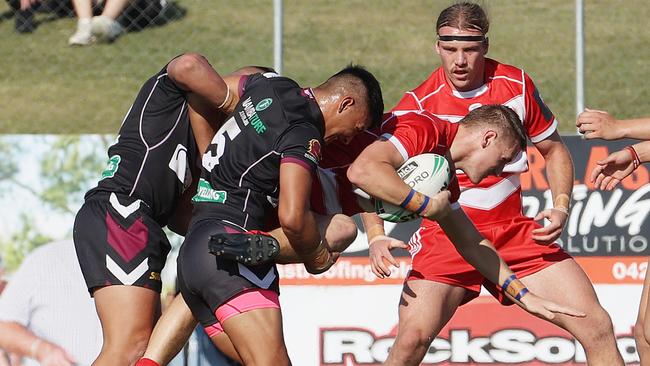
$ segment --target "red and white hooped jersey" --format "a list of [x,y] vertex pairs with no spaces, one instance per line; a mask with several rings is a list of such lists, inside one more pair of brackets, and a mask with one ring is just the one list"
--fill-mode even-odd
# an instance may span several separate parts
[[[445,76],[443,68],[438,68],[423,83],[413,90],[406,93],[392,112],[398,116],[413,110],[425,110],[437,117],[454,123],[459,121],[472,110],[486,104],[500,104],[512,108],[520,117],[529,138],[533,143],[542,141],[550,136],[556,131],[558,123],[555,117],[543,101],[538,91],[529,76],[521,69],[485,58],[485,84],[474,90],[466,92],[459,92],[450,87]],[[522,214],[520,174],[528,170],[526,153],[522,152],[504,168],[503,173],[498,177],[490,176],[474,186],[462,172],[457,171],[461,192],[459,202],[471,220],[478,223],[494,222]]]
[[[434,153],[445,157],[458,131],[458,125],[438,118],[427,111],[413,111],[396,114],[387,114],[381,127],[382,137],[392,143],[400,153],[405,162],[410,157],[426,153]],[[460,192],[459,181],[456,174],[452,173],[448,187],[451,194],[451,209],[460,209],[459,200]]]

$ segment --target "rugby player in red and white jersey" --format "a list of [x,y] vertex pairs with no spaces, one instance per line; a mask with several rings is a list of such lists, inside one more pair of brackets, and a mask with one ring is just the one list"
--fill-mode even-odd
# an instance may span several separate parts
[[[450,6],[441,12],[436,25],[438,40],[436,47],[442,66],[417,88],[407,93],[392,112],[398,115],[413,110],[425,110],[442,119],[457,122],[474,109],[486,104],[502,104],[511,107],[521,117],[527,136],[545,159],[554,206],[539,213],[535,220],[547,219],[550,223],[544,227],[523,215],[519,175],[528,169],[525,151],[507,164],[501,173],[473,183],[471,177],[459,173],[461,192],[459,203],[483,236],[492,242],[501,256],[529,289],[542,297],[585,311],[587,316],[583,318],[558,315],[551,321],[573,334],[583,344],[589,365],[622,365],[623,361],[617,349],[611,319],[599,303],[591,283],[579,265],[555,243],[567,221],[573,181],[573,166],[571,158],[557,131],[557,120],[542,100],[530,77],[523,70],[487,58],[489,21],[479,5],[465,2]],[[486,281],[484,277],[463,259],[437,223],[426,219],[409,243],[413,260],[412,269],[406,281],[399,309],[399,331],[386,365],[418,365],[432,341],[460,305],[478,296],[482,284],[494,293],[497,286]],[[390,243],[376,241],[385,248],[373,248],[370,253],[380,258],[371,258],[378,271],[389,273],[381,257],[390,257],[386,250]]]

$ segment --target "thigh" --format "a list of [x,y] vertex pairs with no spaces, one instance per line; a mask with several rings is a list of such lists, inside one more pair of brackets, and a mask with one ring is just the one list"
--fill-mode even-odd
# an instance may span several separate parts
[[162,286],[160,275],[165,263],[166,257],[170,249],[170,245],[161,227],[151,217],[147,206],[139,200],[110,193],[96,195],[86,201],[76,216],[74,226],[74,242],[77,255],[87,286],[91,292],[96,288],[108,285],[122,285],[143,287],[159,292]]
[[439,227],[420,227],[413,235],[409,241],[409,251],[412,257],[412,268],[408,277],[409,283],[413,280],[425,280],[436,283],[449,285],[453,287],[461,287],[466,289],[463,304],[478,296],[484,278],[478,271],[461,257],[453,244]]
[[254,266],[250,266],[216,257],[208,252],[208,243],[211,236],[217,233],[236,231],[217,220],[201,220],[192,224],[179,253],[178,266],[178,272],[179,285],[183,298],[195,316],[204,327],[209,327],[218,321],[215,315],[215,310],[234,296],[249,289],[266,289],[279,293],[279,277],[275,265],[271,263]]
[[400,325],[399,330],[417,329],[431,336],[435,336],[449,320],[466,297],[466,289],[460,287],[428,280],[409,280],[404,285],[399,304],[399,321]]
[[522,282],[535,294],[551,301],[583,311],[587,316],[583,318],[578,318],[557,314],[552,322],[563,327],[575,335],[581,332],[589,332],[590,326],[593,329],[604,322],[603,316],[607,316],[599,302],[594,289],[589,279],[580,266],[572,259],[567,259],[561,262],[551,265],[531,275],[521,278]]
[[265,308],[248,311],[229,318],[223,322],[223,329],[231,341],[237,353],[241,358],[244,364],[276,365],[280,366],[289,364],[288,356],[283,338],[282,323],[282,316],[279,308]]
[[[641,298],[639,306],[638,318],[637,323],[643,324],[643,326],[646,336],[650,335],[650,307],[648,306],[650,287],[650,275],[646,274],[643,286]],[[647,265],[650,266],[650,257]]]
[[102,327],[104,338],[110,343],[115,342],[128,345],[143,339],[148,340],[160,311],[160,297],[158,293],[152,290],[135,286],[128,286],[116,285],[103,287],[96,290],[94,294],[96,308]]

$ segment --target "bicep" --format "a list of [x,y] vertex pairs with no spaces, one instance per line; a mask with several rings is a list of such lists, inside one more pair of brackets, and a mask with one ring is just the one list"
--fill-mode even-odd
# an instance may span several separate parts
[[559,151],[566,150],[566,148],[558,132],[556,131],[544,140],[534,143],[535,147],[540,153],[542,156],[546,157],[551,155]]
[[356,160],[358,165],[364,165],[368,163],[385,163],[397,168],[401,166],[405,159],[394,144],[387,140],[377,140],[364,149]]

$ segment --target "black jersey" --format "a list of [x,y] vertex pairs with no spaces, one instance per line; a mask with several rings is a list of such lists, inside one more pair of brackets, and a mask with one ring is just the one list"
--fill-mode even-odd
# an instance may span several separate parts
[[193,199],[195,203],[195,219],[209,218],[223,220],[246,229],[265,229],[266,216],[276,209],[279,192],[279,168],[282,160],[289,159],[314,171],[320,157],[320,148],[324,134],[323,116],[310,89],[302,89],[293,80],[271,73],[250,75],[242,82],[243,92],[234,112],[217,133],[202,158],[202,171],[197,193]]
[[179,198],[192,181],[191,164],[197,164],[197,149],[188,116],[187,92],[181,89],[169,78],[165,68],[145,82],[122,123],[117,140],[108,150],[109,160],[97,187],[86,193],[86,199],[96,192],[114,192],[142,200],[151,209],[153,218],[163,227],[175,208]]

